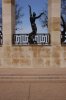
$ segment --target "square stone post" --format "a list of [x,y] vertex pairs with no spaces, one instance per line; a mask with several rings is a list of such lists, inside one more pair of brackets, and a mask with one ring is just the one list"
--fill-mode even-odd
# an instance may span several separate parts
[[15,32],[15,0],[2,0],[2,13],[3,17],[2,15],[3,25],[3,46],[9,45],[10,47],[12,43],[12,34],[16,33]]
[[60,16],[61,12],[61,0],[48,0],[48,26],[49,32],[51,35],[51,45],[61,45],[60,32],[60,22],[61,14]]

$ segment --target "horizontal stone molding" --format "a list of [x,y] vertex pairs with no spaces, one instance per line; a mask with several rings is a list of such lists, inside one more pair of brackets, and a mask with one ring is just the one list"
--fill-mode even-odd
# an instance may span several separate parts
[[47,81],[51,82],[55,82],[66,83],[66,68],[57,68],[59,69],[55,68],[57,69],[53,68],[55,69],[50,68],[49,70],[49,68],[45,69],[47,68],[41,69],[37,69],[39,68],[33,69],[34,68],[30,69],[32,68],[25,69],[27,68],[23,69],[25,68],[0,68],[0,82],[12,82],[10,81],[15,82],[44,82],[42,81],[47,82]]

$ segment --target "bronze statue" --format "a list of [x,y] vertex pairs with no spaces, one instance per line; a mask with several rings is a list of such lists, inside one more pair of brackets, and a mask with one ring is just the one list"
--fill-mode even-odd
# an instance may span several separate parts
[[32,31],[29,35],[29,38],[28,39],[30,44],[33,44],[37,42],[35,40],[34,42],[35,36],[37,33],[37,29],[36,22],[35,24],[36,19],[40,18],[44,13],[40,13],[39,17],[38,15],[37,17],[35,12],[32,13],[31,7],[32,6],[28,5],[29,7],[30,19],[30,20]]

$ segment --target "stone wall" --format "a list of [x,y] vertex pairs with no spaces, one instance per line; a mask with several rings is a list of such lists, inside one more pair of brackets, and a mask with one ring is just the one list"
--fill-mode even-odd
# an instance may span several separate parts
[[12,67],[19,68],[55,68],[53,67],[61,68],[66,67],[66,47],[62,46],[61,47],[60,38],[60,17],[61,9],[60,11],[61,4],[60,0],[48,0],[48,24],[49,32],[51,35],[51,44],[48,46],[12,46],[12,34],[14,33],[15,19],[15,13],[14,15],[15,5],[14,7],[15,3],[14,0],[13,1],[11,0],[2,0],[2,7],[3,19],[2,17],[3,21],[3,44],[1,48],[0,46],[0,67],[2,68],[6,67],[4,68],[14,68]]
[[15,11],[14,7],[15,0],[2,0],[3,21],[3,44],[1,48],[0,46],[0,100],[66,100],[66,48],[65,46],[61,46],[60,39],[60,10],[61,0],[48,0],[48,20],[49,32],[51,35],[51,44],[48,46],[13,46],[12,43],[12,35],[14,32],[15,15],[14,11]]

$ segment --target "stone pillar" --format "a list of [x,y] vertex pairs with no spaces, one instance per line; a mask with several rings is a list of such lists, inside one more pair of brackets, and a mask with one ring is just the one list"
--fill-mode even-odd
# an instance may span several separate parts
[[2,11],[3,17],[2,15],[3,19],[2,17],[3,23],[3,46],[9,45],[10,47],[12,43],[12,34],[15,33],[15,5],[14,7],[15,3],[15,0],[2,0]]
[[48,5],[48,28],[51,35],[51,45],[60,45],[61,44],[60,39],[60,20],[61,6],[61,0],[48,0],[49,4]]

